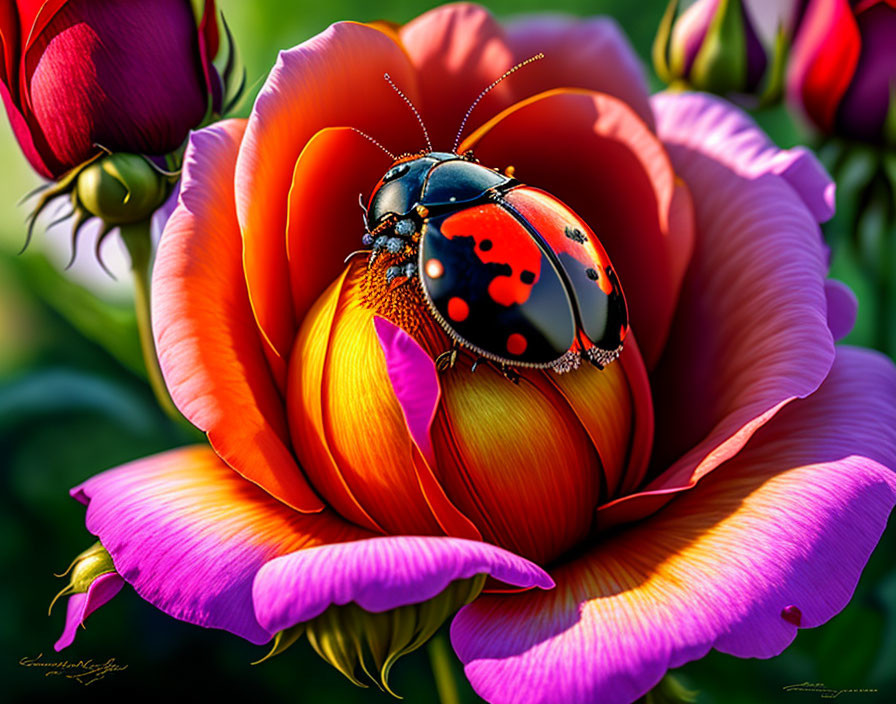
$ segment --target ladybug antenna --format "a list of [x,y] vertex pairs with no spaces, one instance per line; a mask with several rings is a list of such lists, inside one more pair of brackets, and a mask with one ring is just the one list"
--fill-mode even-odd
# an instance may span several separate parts
[[427,152],[433,152],[432,146],[428,132],[424,122],[418,111],[411,101],[397,86],[393,81],[388,73],[384,73],[384,78],[410,108],[414,114],[418,122],[422,129],[426,143]]
[[512,67],[489,85],[479,94],[467,111],[461,123],[451,151],[456,153],[465,126],[470,116],[475,108],[482,99],[487,94],[500,83],[505,79],[518,70],[531,63],[544,58],[544,53],[539,53]]
[[382,150],[394,161],[398,158],[395,155],[387,149],[378,141],[366,133],[356,128],[352,127],[351,129],[367,139]]

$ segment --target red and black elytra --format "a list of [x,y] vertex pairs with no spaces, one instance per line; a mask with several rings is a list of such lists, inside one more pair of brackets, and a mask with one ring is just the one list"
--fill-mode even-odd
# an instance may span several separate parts
[[431,151],[397,159],[375,187],[366,207],[364,244],[371,248],[371,261],[384,252],[399,256],[397,264],[386,271],[387,280],[417,276],[433,316],[455,342],[486,358],[508,366],[551,368],[560,373],[576,368],[583,357],[601,368],[618,357],[629,325],[624,295],[609,258],[596,235],[578,215],[556,197],[475,162],[471,155]]

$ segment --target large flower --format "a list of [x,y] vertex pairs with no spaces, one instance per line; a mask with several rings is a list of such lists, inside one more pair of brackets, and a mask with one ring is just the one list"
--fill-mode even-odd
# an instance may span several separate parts
[[[639,64],[612,21],[540,16],[500,27],[484,9],[463,3],[434,10],[402,27],[341,23],[280,56],[247,121],[226,121],[193,134],[186,156],[180,202],[163,235],[154,276],[154,326],[161,363],[172,397],[186,416],[207,433],[211,446],[176,450],[100,474],[73,490],[119,575],[143,597],[175,618],[226,630],[259,644],[304,623],[348,624],[337,609],[352,602],[355,616],[427,603],[453,583],[466,585],[454,606],[484,591],[453,620],[452,642],[475,689],[489,702],[625,702],[641,696],[671,668],[716,649],[741,656],[768,657],[784,650],[800,628],[820,625],[845,606],[896,498],[896,372],[883,356],[833,345],[851,326],[856,303],[844,286],[825,280],[827,262],[817,222],[832,215],[833,185],[807,150],[779,151],[747,117],[723,100],[689,93],[649,98]],[[587,365],[566,374],[523,368],[517,385],[462,351],[455,367],[439,372],[433,361],[450,343],[423,303],[414,279],[385,286],[381,268],[356,255],[363,233],[357,195],[368,196],[392,161],[362,131],[396,154],[419,151],[424,139],[413,114],[385,80],[386,72],[422,113],[435,149],[446,150],[475,96],[506,69],[540,51],[546,58],[515,73],[481,100],[460,149],[562,199],[600,235],[625,291],[632,326],[621,357],[602,371]]]

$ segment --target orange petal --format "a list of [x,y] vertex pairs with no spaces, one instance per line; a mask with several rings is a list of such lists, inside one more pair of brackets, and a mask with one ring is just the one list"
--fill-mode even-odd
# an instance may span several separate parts
[[612,96],[579,90],[552,90],[516,104],[480,128],[461,145],[460,150],[473,149],[484,165],[495,167],[515,166],[515,177],[527,184],[546,190],[575,210],[593,229],[609,254],[624,290],[630,314],[632,330],[637,334],[647,368],[653,368],[666,340],[694,240],[693,222],[684,185],[676,180],[664,146],[630,107]]
[[360,194],[367,203],[371,191],[391,164],[391,159],[367,139],[351,128],[327,128],[317,133],[305,146],[296,163],[289,195],[287,232],[287,252],[295,313],[299,323],[330,282],[337,278],[343,270],[346,255],[362,246],[361,239],[365,231],[359,201]]
[[357,515],[360,510],[385,532],[439,536],[444,532],[430,510],[420,485],[414,463],[416,450],[406,426],[401,407],[392,390],[381,347],[373,325],[373,311],[361,305],[360,280],[367,262],[349,265],[342,286],[332,286],[306,317],[293,352],[289,391],[289,416],[297,453],[315,486],[340,512],[364,525]]
[[293,444],[311,482],[339,514],[357,524],[381,532],[385,532],[360,504],[346,483],[326,442],[324,429],[321,387],[331,328],[348,271],[340,275],[312,307],[294,345],[290,361],[287,394],[287,404],[289,423]]
[[298,511],[320,511],[324,505],[306,482],[289,449],[288,432],[281,399],[271,377],[254,326],[241,267],[241,243],[234,210],[232,178],[237,151],[246,122],[232,119],[194,133],[186,153],[178,207],[167,224],[156,258],[153,281],[153,324],[161,368],[175,404],[193,424],[208,433],[209,441],[224,460],[245,477]]
[[518,385],[511,382],[486,363],[479,366],[474,374],[464,362],[441,376],[442,402],[433,425],[433,441],[438,459],[438,475],[450,499],[478,526],[484,538],[542,564],[574,545],[587,534],[600,493],[601,464],[592,442],[563,397],[544,380],[542,371],[524,372]]
[[623,485],[637,485],[646,469],[652,438],[652,411],[648,386],[641,382],[646,382],[646,374],[633,334],[625,339],[623,359],[600,370],[587,364],[567,374],[544,374],[545,378],[560,392],[587,432],[599,455],[605,478],[606,497],[616,496]]
[[[486,9],[474,4],[458,3],[434,9],[414,19],[400,30],[401,40],[420,78],[421,98],[417,105],[427,123],[435,149],[446,151],[450,150],[465,114],[480,92],[513,65],[513,53],[507,45],[502,27]],[[473,124],[478,124],[484,116],[491,116],[513,102],[513,91],[506,80],[490,92],[477,107]]]
[[[382,77],[387,72],[412,100],[416,100],[416,78],[403,50],[385,32],[355,23],[337,23],[319,35],[294,48],[281,53],[254,105],[239,156],[236,175],[237,211],[244,242],[244,267],[255,318],[264,335],[266,353],[279,381],[285,382],[285,364],[297,327],[293,306],[286,252],[286,232],[288,196],[296,161],[306,144],[317,132],[327,127],[355,127],[371,135],[395,153],[419,149],[422,139],[415,117]],[[356,195],[341,208],[354,209],[357,199]],[[346,162],[342,167],[349,172],[355,165]]]

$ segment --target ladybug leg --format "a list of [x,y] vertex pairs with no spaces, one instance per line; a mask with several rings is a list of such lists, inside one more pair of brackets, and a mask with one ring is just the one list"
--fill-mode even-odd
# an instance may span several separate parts
[[455,342],[450,349],[440,354],[435,361],[435,365],[438,371],[443,372],[449,370],[455,366],[458,354],[458,349]]
[[[555,373],[562,374],[575,370],[579,367],[583,356],[575,349],[571,349],[566,353],[557,361],[551,367]],[[592,357],[587,357],[589,361],[593,361]]]
[[615,350],[606,350],[596,347],[592,347],[586,352],[586,356],[593,365],[599,369],[603,370],[608,365],[619,358],[622,350],[621,343]]
[[406,277],[407,281],[415,276],[417,272],[417,266],[416,261],[410,259],[400,262],[396,265],[388,267],[385,274],[387,283],[391,284],[396,279],[400,277]]
[[513,383],[518,385],[520,381],[520,375],[517,370],[512,367],[502,364],[500,367],[500,371],[504,377]]

